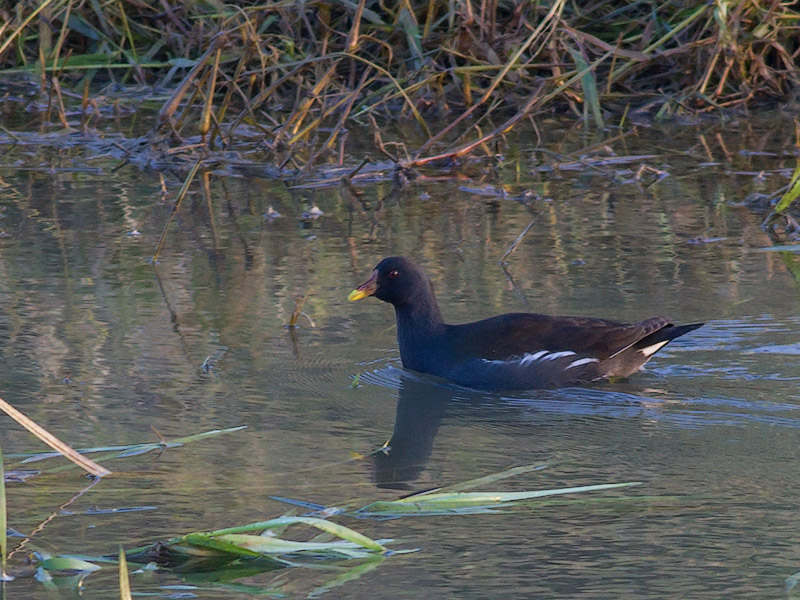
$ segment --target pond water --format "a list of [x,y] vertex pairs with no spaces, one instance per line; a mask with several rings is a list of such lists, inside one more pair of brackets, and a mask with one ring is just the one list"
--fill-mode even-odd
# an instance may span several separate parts
[[[652,155],[633,162],[568,169],[564,155],[601,140],[582,137],[572,122],[544,121],[544,139],[520,134],[502,165],[470,167],[469,178],[439,174],[398,189],[385,180],[347,188],[291,189],[282,183],[221,172],[201,176],[174,218],[156,265],[149,264],[170,211],[157,175],[101,157],[88,163],[77,149],[3,144],[0,168],[0,396],[76,448],[158,441],[153,429],[168,440],[213,429],[247,425],[246,429],[172,448],[103,463],[115,472],[83,493],[87,478],[58,458],[23,466],[9,454],[42,450],[41,444],[8,418],[0,418],[0,436],[6,467],[42,470],[24,483],[8,483],[9,527],[32,538],[10,560],[18,574],[31,551],[97,556],[171,537],[277,517],[290,509],[271,495],[331,506],[359,506],[534,463],[547,468],[494,484],[489,490],[514,491],[633,481],[639,487],[571,496],[502,513],[373,520],[335,519],[374,538],[393,538],[392,548],[420,550],[368,563],[344,560],[249,575],[226,582],[153,570],[132,575],[133,591],[168,598],[244,598],[267,589],[288,598],[620,598],[777,598],[792,594],[792,575],[800,571],[796,518],[800,508],[800,253],[769,250],[776,244],[758,227],[766,214],[740,205],[747,195],[784,186],[795,164],[792,124],[766,119],[718,124],[651,126],[613,146],[618,155]],[[458,323],[511,310],[586,315],[633,321],[658,314],[707,325],[674,342],[629,380],[561,390],[505,393],[469,391],[401,369],[391,307],[372,298],[348,304],[347,293],[366,278],[382,256],[406,253],[422,263],[432,279],[446,320]],[[85,578],[82,598],[118,598],[116,568],[112,565]],[[31,577],[20,576],[7,586],[9,598],[53,598],[53,592]],[[298,296],[307,296],[297,330],[286,329]],[[499,259],[530,222],[532,226],[503,266]],[[659,179],[653,170],[634,180],[641,163],[669,174]],[[166,177],[171,198],[181,183]],[[302,218],[316,204],[323,216]],[[390,451],[369,455],[389,439]],[[79,594],[66,586],[59,597]],[[282,216],[265,218],[269,206]]]

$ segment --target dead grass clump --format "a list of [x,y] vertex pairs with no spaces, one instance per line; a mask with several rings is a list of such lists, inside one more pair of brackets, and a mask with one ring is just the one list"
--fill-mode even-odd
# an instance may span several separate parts
[[[454,3],[441,0],[387,2],[224,2],[24,0],[0,8],[0,73],[7,82],[23,75],[39,83],[46,100],[40,104],[46,119],[66,128],[77,128],[68,107],[80,101],[83,127],[102,117],[101,104],[108,97],[156,101],[162,107],[147,142],[168,158],[255,141],[274,163],[298,172],[321,162],[342,162],[347,150],[348,125],[360,123],[378,128],[388,121],[411,119],[429,140],[409,162],[464,156],[499,136],[527,115],[553,108],[570,111],[590,125],[602,127],[610,117],[635,109],[666,115],[747,106],[759,100],[788,100],[799,82],[797,25],[800,14],[791,2],[768,1],[614,2],[572,3],[522,3],[488,0]],[[449,151],[433,155],[430,151],[449,129],[435,133],[440,119],[456,117],[458,125],[471,116],[472,131],[454,141]],[[485,127],[481,124],[499,110],[503,117]]]

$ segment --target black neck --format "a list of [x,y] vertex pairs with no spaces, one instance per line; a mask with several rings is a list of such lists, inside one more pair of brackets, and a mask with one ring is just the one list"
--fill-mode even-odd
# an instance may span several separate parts
[[437,303],[435,298],[429,297],[417,298],[414,302],[399,304],[394,306],[396,314],[398,329],[403,329],[407,326],[413,326],[415,330],[421,333],[434,331],[440,328],[444,323]]

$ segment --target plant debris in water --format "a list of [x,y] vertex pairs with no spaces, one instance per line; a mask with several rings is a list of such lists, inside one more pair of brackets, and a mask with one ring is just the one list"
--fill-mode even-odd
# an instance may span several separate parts
[[[84,578],[105,564],[118,562],[119,566],[120,589],[124,598],[129,586],[128,561],[139,565],[154,564],[181,574],[188,581],[208,583],[228,582],[232,579],[290,567],[327,568],[336,570],[336,577],[311,592],[316,595],[351,581],[379,566],[386,557],[418,551],[418,549],[389,549],[393,540],[373,539],[357,531],[326,518],[338,514],[358,518],[396,518],[412,515],[461,515],[497,512],[492,509],[547,496],[614,489],[638,485],[638,482],[590,485],[546,490],[515,492],[471,492],[475,487],[489,485],[510,477],[543,469],[547,465],[525,465],[435,490],[426,491],[393,501],[372,503],[352,512],[335,511],[315,504],[276,498],[312,509],[324,517],[287,515],[272,519],[214,531],[189,533],[152,544],[120,552],[119,561],[115,557],[59,556],[37,553],[36,578],[47,586],[80,587]],[[286,533],[299,527],[312,528],[317,533],[306,533],[301,540],[291,538]],[[262,593],[279,593],[280,587],[259,588]],[[341,561],[359,561],[356,565],[341,569]]]
[[[80,454],[107,453],[97,459],[104,461],[141,455],[154,451],[163,451],[170,448],[177,448],[189,443],[243,430],[247,426],[237,426],[232,428],[217,429],[170,440],[161,440],[157,442],[150,442],[126,445],[85,448],[77,450]],[[15,458],[22,458],[21,464],[36,462],[59,456],[59,453],[51,452],[43,453],[19,453],[8,456]]]
[[370,518],[389,519],[410,516],[427,516],[481,514],[497,513],[499,508],[507,508],[526,502],[532,506],[531,501],[550,496],[609,490],[641,485],[641,482],[628,482],[590,485],[520,492],[469,492],[477,487],[489,485],[508,478],[530,472],[542,470],[548,465],[525,465],[442,488],[420,492],[392,501],[377,501],[351,511],[342,508],[328,507],[300,500],[271,496],[274,500],[309,509],[316,515],[343,514],[356,518]]
[[[298,1],[189,3],[165,0],[159,3],[83,3],[24,0],[0,11],[0,71],[5,87],[4,103],[15,103],[58,130],[32,137],[5,129],[0,143],[64,142],[64,131],[92,139],[94,156],[108,156],[155,169],[187,168],[201,160],[204,167],[233,169],[237,161],[264,177],[329,178],[320,167],[345,168],[333,178],[351,180],[364,165],[351,142],[351,130],[362,126],[372,131],[380,157],[390,159],[392,177],[402,179],[424,164],[495,154],[489,147],[523,119],[556,109],[573,114],[588,127],[604,128],[613,119],[622,125],[629,114],[665,116],[704,113],[774,101],[790,102],[799,80],[796,26],[800,13],[792,3],[738,3],[692,0],[687,2],[497,3],[414,1],[311,3]],[[144,105],[153,108],[152,127],[139,137],[109,139],[91,134],[101,121],[138,112]],[[381,131],[388,123],[411,120],[421,137],[413,151],[396,152],[381,140]]]

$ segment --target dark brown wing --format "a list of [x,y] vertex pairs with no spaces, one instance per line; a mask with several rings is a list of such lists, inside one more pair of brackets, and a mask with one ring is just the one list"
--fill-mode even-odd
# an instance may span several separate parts
[[602,361],[671,323],[666,317],[656,317],[634,324],[627,324],[609,320],[580,317],[562,317],[524,313],[510,313],[471,323],[451,326],[456,343],[455,353],[495,360],[500,360],[541,351],[556,352],[570,351],[580,356],[591,356]]

